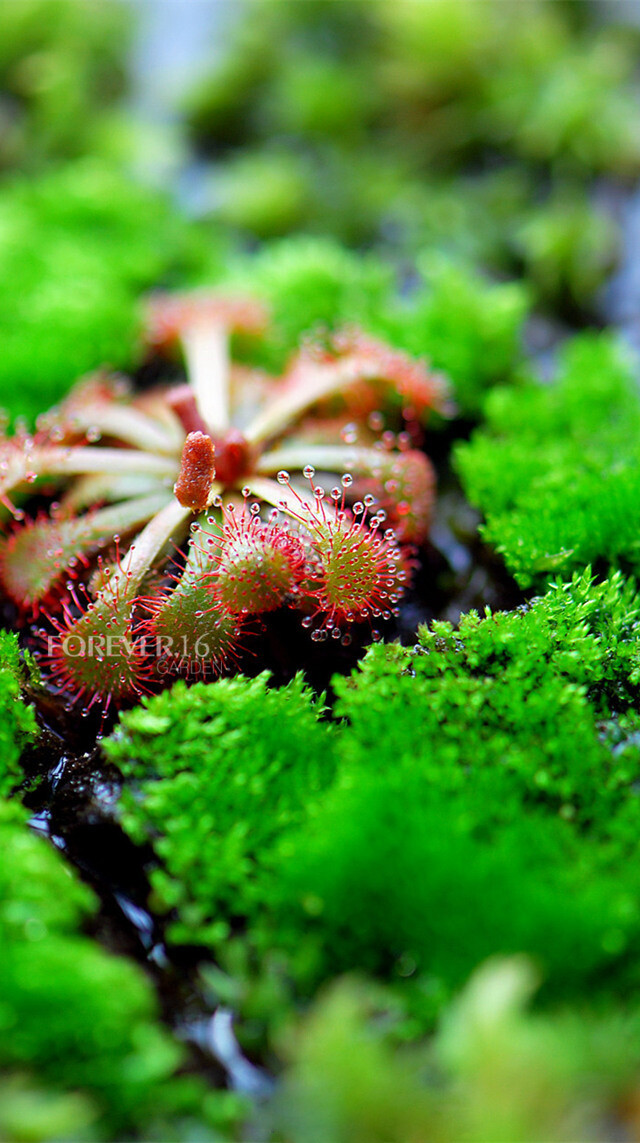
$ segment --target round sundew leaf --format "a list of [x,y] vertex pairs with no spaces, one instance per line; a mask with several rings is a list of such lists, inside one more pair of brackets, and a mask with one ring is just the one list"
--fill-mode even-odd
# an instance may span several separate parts
[[61,626],[50,653],[51,674],[64,690],[78,697],[87,696],[107,702],[113,699],[120,699],[140,690],[140,682],[145,673],[144,660],[139,643],[134,636],[132,620],[133,604],[126,594],[107,584],[80,618]]

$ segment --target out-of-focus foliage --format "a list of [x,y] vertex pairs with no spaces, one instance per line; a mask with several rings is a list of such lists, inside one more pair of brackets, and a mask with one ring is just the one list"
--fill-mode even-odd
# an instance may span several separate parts
[[[129,369],[140,355],[138,298],[141,292],[193,270],[202,258],[197,233],[166,199],[98,160],[82,158],[36,181],[21,178],[4,184],[0,192],[0,405],[33,419],[63,394],[80,374],[103,365]],[[207,258],[215,257],[209,248]]]
[[613,1122],[623,1135],[637,1131],[637,1074],[640,1063],[640,1025],[637,1011],[616,1010],[595,1016],[530,1012],[527,1005],[536,983],[535,969],[523,958],[493,961],[481,967],[445,1013],[433,1041],[416,1047],[397,1046],[397,1018],[387,995],[359,981],[345,980],[323,995],[298,1029],[282,1041],[290,1062],[274,1110],[274,1122],[289,1143],[441,1143],[485,1143],[489,1138],[496,1143],[557,1143],[569,1139],[610,1140]]
[[409,251],[427,242],[445,250],[466,253],[502,270],[524,262],[540,299],[568,308],[585,307],[616,257],[616,238],[608,215],[590,203],[585,191],[596,174],[629,179],[640,169],[639,117],[629,112],[637,98],[633,83],[638,44],[632,29],[598,24],[588,8],[581,19],[577,6],[526,0],[518,3],[466,0],[352,0],[348,3],[255,0],[244,5],[230,49],[203,78],[190,97],[188,111],[193,137],[223,164],[214,177],[212,196],[219,218],[265,238],[300,228],[358,243],[382,236]]
[[456,457],[467,495],[485,514],[484,536],[504,557],[509,568],[523,586],[544,582],[549,573],[564,573],[597,561],[637,569],[639,565],[640,489],[640,410],[633,358],[609,335],[589,335],[568,342],[563,350],[555,383],[547,387],[532,381],[521,388],[495,390],[489,397],[486,405],[487,425],[478,431],[470,443],[458,446]]
[[123,94],[125,86],[125,53],[128,45],[130,20],[127,6],[107,0],[7,0],[0,8],[0,168],[38,169],[48,161],[72,158],[87,152],[92,146],[110,109]]
[[159,1025],[152,988],[137,965],[108,953],[79,930],[83,920],[94,907],[92,894],[73,877],[59,854],[49,844],[28,830],[21,808],[0,801],[0,937],[4,967],[0,981],[2,1100],[0,1123],[8,1138],[36,1143],[60,1138],[105,1139],[141,1136],[145,1138],[190,1138],[196,1118],[201,1139],[216,1137],[203,1121],[216,1118],[216,1094],[207,1095],[197,1080],[174,1075],[184,1052]]

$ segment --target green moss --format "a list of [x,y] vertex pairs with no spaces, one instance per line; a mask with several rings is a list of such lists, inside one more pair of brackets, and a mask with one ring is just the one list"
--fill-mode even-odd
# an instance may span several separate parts
[[27,669],[21,657],[16,637],[9,633],[0,631],[0,796],[6,795],[22,776],[19,766],[19,758],[25,744],[36,736],[36,722],[33,708],[24,704],[20,696]]
[[639,984],[634,970],[625,971],[625,960],[638,955],[640,911],[628,886],[621,887],[615,875],[593,877],[593,866],[564,822],[519,808],[519,820],[491,821],[491,795],[506,796],[497,781],[492,788],[470,776],[464,789],[449,792],[405,764],[371,776],[364,753],[359,767],[328,798],[300,835],[282,842],[283,859],[278,884],[271,887],[275,919],[269,938],[289,951],[296,972],[301,971],[299,944],[314,941],[316,958],[304,987],[343,972],[358,971],[397,981],[406,976],[430,983],[435,1001],[463,982],[476,965],[491,955],[527,951],[541,967],[547,982],[547,996],[567,998],[597,985],[613,967],[626,983]]
[[116,368],[131,368],[140,356],[138,298],[140,292],[160,283],[180,269],[187,270],[201,255],[191,246],[195,241],[188,226],[163,198],[97,160],[80,160],[37,180],[18,180],[5,184],[0,194],[0,394],[12,414],[34,418],[62,395],[79,375],[106,364]]
[[478,431],[470,444],[459,445],[455,459],[468,496],[485,514],[484,536],[503,556],[509,568],[523,586],[544,582],[550,573],[570,574],[573,569],[598,561],[635,568],[639,561],[638,534],[640,518],[640,410],[631,356],[611,336],[585,334],[564,346],[555,383],[551,387],[530,383],[521,389],[495,391],[486,405],[487,427]]
[[327,977],[358,966],[393,981],[413,974],[432,995],[421,1018],[432,1013],[480,960],[493,953],[528,951],[544,969],[548,996],[639,984],[633,967],[640,944],[640,879],[632,859],[640,820],[635,785],[640,767],[637,702],[640,679],[640,599],[618,573],[598,585],[585,573],[517,612],[466,616],[457,631],[442,622],[422,632],[416,651],[394,645],[371,648],[354,677],[334,679],[339,727],[318,721],[300,684],[269,693],[263,679],[176,688],[121,718],[121,728],[106,746],[108,756],[136,781],[123,800],[125,829],[137,840],[151,840],[162,866],[152,875],[157,904],[178,910],[173,939],[203,940],[224,957],[228,923],[244,919],[257,960],[283,953],[298,987],[306,993]]
[[520,362],[522,328],[528,305],[528,292],[520,283],[493,283],[462,261],[424,254],[418,259],[419,283],[414,293],[405,299],[398,300],[379,315],[378,326],[395,344],[419,356],[425,356],[451,379],[454,398],[459,412],[465,415],[478,416],[486,389],[509,377]]
[[[427,245],[503,270],[523,265],[543,303],[588,311],[616,253],[616,238],[609,215],[591,204],[591,185],[598,174],[631,179],[640,167],[640,133],[632,113],[638,40],[628,23],[599,22],[587,6],[555,4],[534,0],[513,4],[484,0],[481,16],[473,0],[374,0],[366,4],[299,3],[295,0],[255,0],[246,4],[227,46],[187,103],[190,126],[199,143],[209,147],[217,161],[211,210],[263,239],[297,230],[332,236],[365,248],[382,238],[412,260],[416,246]],[[540,185],[547,187],[546,201],[539,203]]]
[[124,6],[98,0],[88,5],[74,0],[21,0],[3,6],[0,15],[0,95],[2,99],[3,130],[0,145],[0,166],[36,170],[49,162],[78,156],[94,146],[97,133],[125,88],[125,54],[129,46],[130,19]]
[[[191,1120],[202,1117],[204,1093],[196,1081],[174,1076],[183,1051],[159,1025],[151,985],[135,964],[109,954],[80,932],[84,920],[95,907],[92,893],[74,878],[59,854],[42,839],[26,829],[24,812],[14,804],[0,802],[0,938],[3,950],[3,970],[0,985],[0,1065],[4,1069],[3,1114],[15,1117],[10,1138],[40,1140],[63,1137],[101,1138],[128,1137],[142,1129],[145,1137],[183,1138]],[[24,1087],[37,1093],[37,1103],[24,1115]]]
[[637,742],[640,614],[638,596],[617,574],[598,586],[586,575],[553,589],[528,610],[462,619],[459,631],[444,623],[422,632],[418,651],[373,647],[352,679],[336,679],[337,713],[349,720],[340,740],[338,780],[298,837],[283,840],[280,880],[283,905],[275,927],[286,927],[295,900],[322,943],[322,971],[340,971],[363,964],[374,973],[402,973],[407,962],[449,984],[460,982],[479,961],[491,953],[527,950],[543,965],[549,988],[565,994],[606,972],[607,963],[633,961],[639,935],[638,881],[630,865],[640,818],[634,784],[640,768]]
[[512,248],[521,260],[526,277],[531,284],[534,296],[549,307],[570,312],[589,308],[589,300],[604,283],[615,267],[620,250],[620,234],[610,214],[592,204],[579,184],[571,182],[558,186],[545,202],[523,213],[513,227]]
[[119,730],[104,744],[107,755],[133,782],[123,793],[123,825],[136,840],[152,839],[164,865],[152,877],[155,906],[162,910],[177,908],[179,920],[171,929],[174,939],[216,943],[227,935],[229,918],[246,915],[261,908],[262,861],[275,838],[300,818],[308,801],[332,780],[334,767],[331,729],[317,721],[322,709],[299,677],[282,690],[267,689],[267,675],[251,681],[239,678],[188,687],[182,682],[122,716]]
[[[416,740],[423,743],[420,768],[430,781],[452,792],[473,780],[487,783],[485,804],[479,810],[479,821],[493,801],[489,818],[519,816],[521,805],[545,805],[550,812],[606,832],[612,828],[612,811],[626,799],[634,806],[633,767],[640,759],[633,751],[618,764],[600,740],[603,724],[612,719],[635,720],[640,674],[640,602],[633,586],[616,573],[599,585],[586,572],[567,583],[554,583],[546,595],[518,611],[479,616],[473,611],[462,619],[458,630],[443,622],[421,630],[417,651],[372,648],[355,677],[334,681],[339,697],[337,712],[348,719],[357,757],[363,749],[384,768],[384,758],[413,759]],[[398,717],[387,717],[391,708]]]
[[232,270],[231,280],[265,301],[270,310],[272,327],[261,350],[261,362],[275,371],[283,370],[290,356],[297,350],[304,335],[313,331],[338,329],[350,323],[370,325],[387,303],[393,291],[393,272],[380,257],[360,257],[330,239],[295,237],[268,244],[256,255],[243,261]]

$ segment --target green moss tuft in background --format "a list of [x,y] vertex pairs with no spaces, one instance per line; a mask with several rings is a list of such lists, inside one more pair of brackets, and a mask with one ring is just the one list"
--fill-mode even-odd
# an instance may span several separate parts
[[521,585],[543,584],[551,573],[567,574],[596,561],[635,570],[640,564],[640,412],[633,355],[612,335],[583,334],[563,346],[555,382],[551,386],[532,382],[522,388],[502,389],[491,393],[486,406],[486,425],[478,430],[471,442],[458,445],[455,460],[468,498],[486,515],[483,537],[496,547]]

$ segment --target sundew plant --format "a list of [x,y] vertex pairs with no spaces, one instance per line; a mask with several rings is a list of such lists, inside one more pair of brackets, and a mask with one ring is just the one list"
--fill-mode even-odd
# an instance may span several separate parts
[[[260,617],[283,606],[295,608],[313,640],[338,639],[347,644],[352,623],[391,620],[412,572],[412,546],[427,538],[435,490],[434,470],[414,441],[430,411],[446,412],[446,384],[426,364],[352,328],[301,347],[279,379],[233,363],[228,349],[231,334],[260,338],[268,319],[264,308],[250,299],[202,293],[153,298],[148,305],[146,335],[156,352],[182,351],[188,373],[186,383],[134,395],[119,379],[98,374],[82,382],[61,405],[38,419],[36,430],[4,437],[0,465],[0,499],[7,518],[7,532],[0,554],[0,576],[5,593],[25,615],[42,617],[40,657],[49,677],[64,693],[89,703],[131,697],[175,674],[213,675],[230,666]],[[29,496],[35,493],[48,509],[29,514]],[[384,429],[386,408],[401,431]]]

